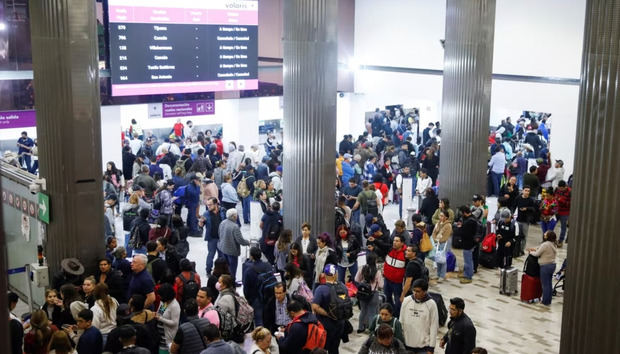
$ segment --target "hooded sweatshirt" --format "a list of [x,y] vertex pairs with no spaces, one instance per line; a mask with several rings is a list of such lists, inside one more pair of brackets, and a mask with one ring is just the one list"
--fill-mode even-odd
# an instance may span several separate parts
[[438,312],[436,304],[428,294],[421,300],[416,300],[413,295],[406,297],[401,306],[400,321],[402,325],[405,338],[405,345],[410,348],[422,348],[429,351],[435,347],[439,324],[438,319]]

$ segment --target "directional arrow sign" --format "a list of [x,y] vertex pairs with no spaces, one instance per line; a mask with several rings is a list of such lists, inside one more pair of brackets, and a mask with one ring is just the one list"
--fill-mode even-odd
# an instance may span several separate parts
[[42,193],[38,193],[39,218],[39,220],[40,220],[48,224],[49,224],[49,217],[50,213],[49,202],[49,197],[46,195]]

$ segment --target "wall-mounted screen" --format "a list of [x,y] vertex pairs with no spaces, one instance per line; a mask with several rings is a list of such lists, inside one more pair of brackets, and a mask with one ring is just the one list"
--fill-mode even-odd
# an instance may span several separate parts
[[206,1],[188,0],[108,0],[109,20],[111,91],[113,96],[120,96],[239,90],[254,90],[258,88],[258,0],[210,0]]

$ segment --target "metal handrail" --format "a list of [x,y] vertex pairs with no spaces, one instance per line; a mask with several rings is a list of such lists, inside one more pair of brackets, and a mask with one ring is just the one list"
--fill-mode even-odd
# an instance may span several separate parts
[[10,164],[0,160],[0,175],[6,177],[15,182],[27,187],[33,183],[37,176],[21,169]]

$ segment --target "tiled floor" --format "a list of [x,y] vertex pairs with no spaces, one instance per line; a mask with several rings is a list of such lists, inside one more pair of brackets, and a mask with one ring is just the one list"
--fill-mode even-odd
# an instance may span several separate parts
[[[477,329],[477,345],[485,347],[490,353],[558,353],[563,299],[561,295],[554,297],[552,305],[548,308],[539,304],[522,304],[518,295],[510,296],[500,295],[498,270],[491,270],[480,267],[472,284],[462,285],[454,278],[440,284],[431,281],[431,290],[442,294],[447,305],[451,297],[462,297],[466,303],[465,311],[472,319]],[[197,271],[204,280],[205,274],[204,266],[207,252],[206,242],[200,238],[189,238],[190,248],[189,258],[197,263]],[[342,353],[357,353],[359,349],[366,339],[368,335],[360,335],[354,332],[349,343],[340,347]],[[253,209],[252,226],[244,225],[242,232],[247,239],[260,237],[258,226],[260,210]],[[398,219],[398,205],[390,205],[383,211],[387,225],[391,230],[394,221]],[[542,238],[540,228],[532,225],[526,247],[536,247]],[[566,256],[566,246],[558,251],[558,267]],[[520,270],[522,269],[524,256],[513,261],[513,266]],[[495,200],[489,200],[490,210],[489,215],[495,215]],[[351,321],[356,329],[359,311],[355,308],[355,315]],[[242,247],[241,263],[246,257],[246,248]],[[427,265],[433,274],[432,263],[427,260]],[[241,267],[239,267],[237,279],[241,279]],[[439,334],[443,335],[447,329],[442,327]],[[436,353],[444,353],[438,347]],[[521,277],[521,272],[519,272],[519,282]]]

